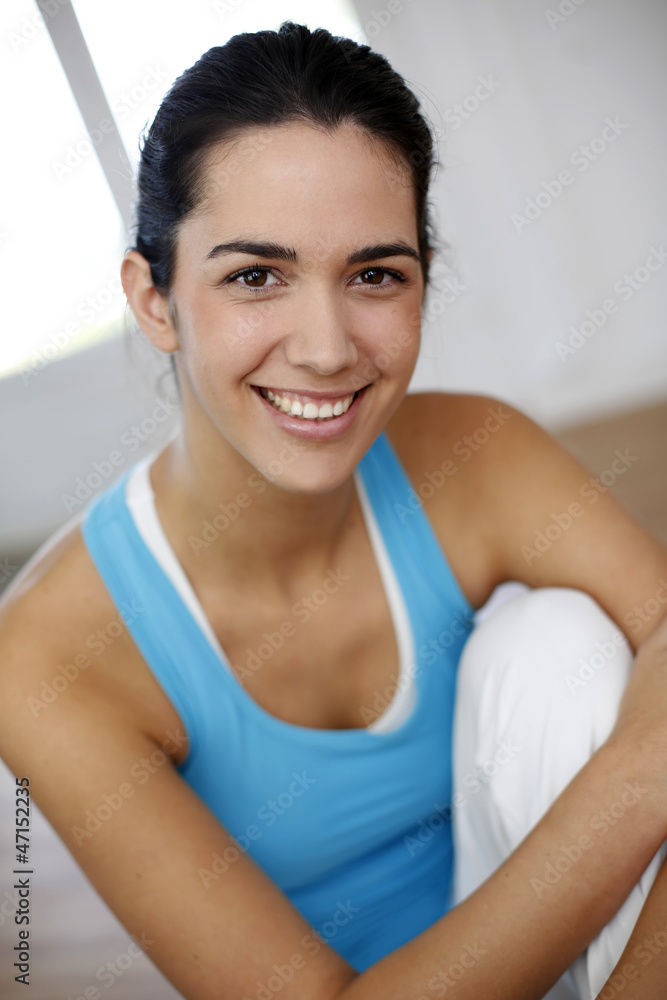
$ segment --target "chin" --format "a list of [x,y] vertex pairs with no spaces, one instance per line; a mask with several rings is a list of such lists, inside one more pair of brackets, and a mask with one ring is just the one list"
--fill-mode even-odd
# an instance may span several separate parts
[[356,467],[357,462],[350,457],[349,451],[337,455],[318,453],[308,443],[297,441],[288,443],[273,456],[265,461],[260,460],[254,463],[259,473],[271,484],[291,493],[316,496],[328,494],[340,487],[350,476]]

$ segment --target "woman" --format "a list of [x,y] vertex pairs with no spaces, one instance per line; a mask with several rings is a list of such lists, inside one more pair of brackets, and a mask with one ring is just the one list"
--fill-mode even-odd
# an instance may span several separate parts
[[[433,147],[415,98],[382,57],[355,43],[287,22],[276,32],[240,35],[205,54],[169,91],[145,140],[140,169],[136,243],[123,260],[122,281],[134,314],[148,340],[174,358],[183,410],[182,428],[164,449],[132,468],[30,563],[3,603],[1,752],[17,776],[27,775],[33,795],[99,893],[187,1000],[227,997],[345,998],[470,997],[541,997],[614,916],[667,835],[665,693],[660,672],[667,632],[653,617],[627,636],[637,656],[615,728],[531,832],[477,891],[450,912],[451,899],[451,729],[457,664],[477,610],[503,580],[588,594],[619,626],[667,570],[667,553],[605,494],[538,559],[528,560],[520,550],[555,511],[567,510],[588,474],[525,416],[495,399],[446,393],[406,394],[419,349],[420,313],[432,251],[426,205]],[[562,844],[578,843],[592,815],[642,779],[633,825],[618,823],[546,896],[531,884]],[[69,681],[48,705],[39,694],[58,671]],[[641,914],[645,921],[662,906],[656,891]],[[535,661],[545,652],[533,629]]]

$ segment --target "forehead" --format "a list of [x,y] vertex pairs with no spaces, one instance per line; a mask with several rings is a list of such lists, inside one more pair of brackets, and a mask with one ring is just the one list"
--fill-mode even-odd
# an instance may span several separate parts
[[322,251],[322,243],[332,251],[381,239],[389,233],[416,242],[417,226],[414,191],[408,166],[384,143],[347,124],[330,133],[303,123],[289,123],[260,129],[247,129],[232,141],[219,144],[206,157],[201,174],[202,197],[194,212],[183,222],[180,239],[191,246],[218,242],[225,234],[271,237],[301,248],[304,253]]

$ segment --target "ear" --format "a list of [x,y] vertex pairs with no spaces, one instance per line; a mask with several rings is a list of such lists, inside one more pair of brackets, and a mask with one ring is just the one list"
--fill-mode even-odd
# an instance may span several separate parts
[[179,348],[177,337],[169,312],[168,297],[156,289],[153,283],[148,262],[145,257],[135,250],[130,250],[125,254],[121,267],[121,281],[130,306],[140,328],[145,335],[156,348],[165,353],[172,353]]

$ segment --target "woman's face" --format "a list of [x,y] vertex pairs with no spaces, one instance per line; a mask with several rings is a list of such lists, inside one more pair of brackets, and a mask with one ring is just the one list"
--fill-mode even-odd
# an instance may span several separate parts
[[[220,448],[220,436],[260,472],[285,489],[298,492],[327,492],[344,482],[392,416],[406,392],[418,356],[423,278],[419,254],[413,188],[396,180],[406,176],[381,144],[373,143],[351,126],[329,134],[303,124],[291,124],[244,132],[237,142],[214,148],[204,174],[205,198],[179,229],[171,301],[176,310],[179,376],[185,419],[214,448]],[[282,399],[280,410],[266,398],[269,391]],[[350,406],[348,397],[361,390]]]

